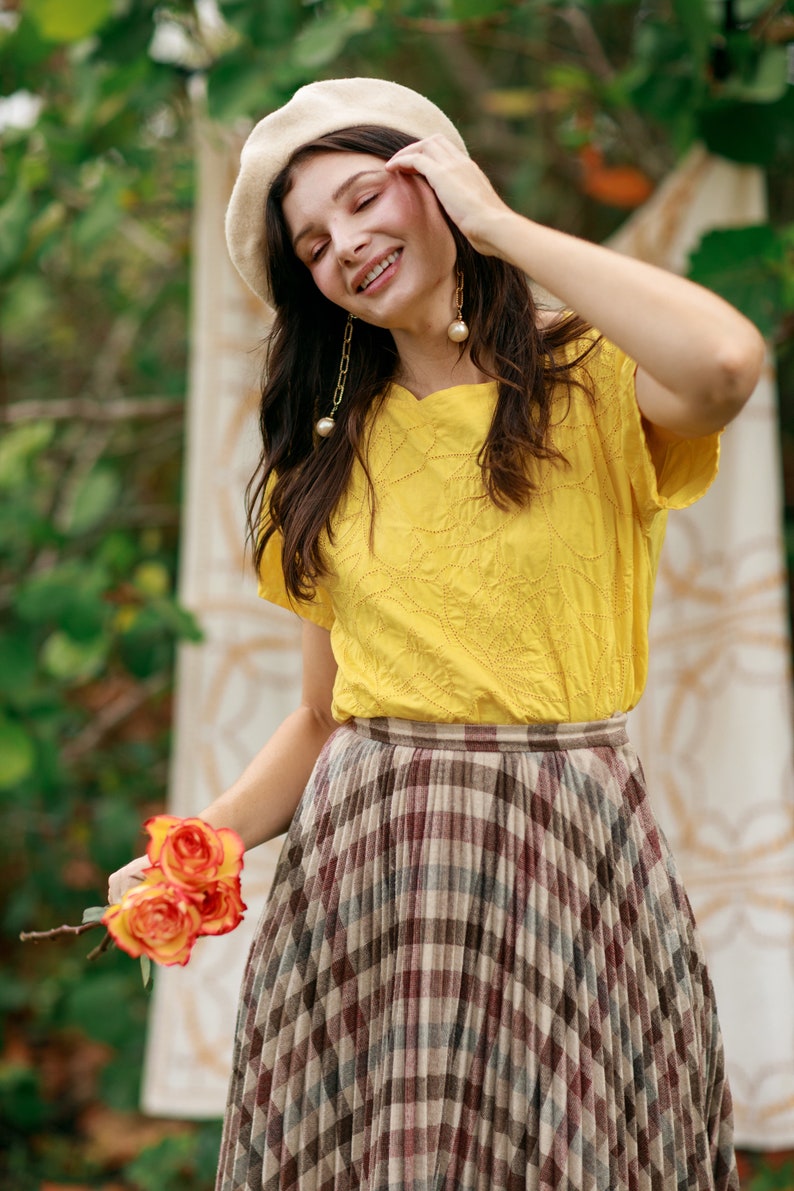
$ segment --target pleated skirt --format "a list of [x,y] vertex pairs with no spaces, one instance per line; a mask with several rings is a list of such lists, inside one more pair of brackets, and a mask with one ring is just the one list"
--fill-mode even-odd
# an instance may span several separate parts
[[627,738],[624,715],[596,723],[530,726],[435,725],[396,720],[355,720],[337,730],[325,746],[292,823],[245,972],[217,1189],[232,1191],[738,1191],[729,1096],[714,998],[689,904],[672,857],[648,803],[641,767]]

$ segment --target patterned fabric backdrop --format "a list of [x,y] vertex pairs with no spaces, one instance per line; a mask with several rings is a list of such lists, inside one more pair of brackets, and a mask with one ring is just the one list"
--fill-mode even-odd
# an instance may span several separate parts
[[[722,475],[716,487],[694,510],[671,515],[652,626],[652,676],[647,693],[632,717],[631,733],[645,762],[653,801],[682,866],[708,952],[721,1013],[737,1111],[738,1137],[743,1143],[776,1148],[794,1144],[794,791],[792,787],[790,691],[781,551],[773,376],[769,372],[751,406],[725,436]],[[299,697],[298,619],[259,601],[243,556],[241,492],[256,456],[256,391],[260,359],[253,349],[262,336],[266,313],[238,280],[225,254],[223,217],[240,146],[213,128],[199,136],[199,200],[196,217],[192,372],[188,418],[187,494],[183,530],[182,599],[198,613],[206,632],[206,643],[181,650],[170,808],[176,814],[194,814],[235,777]],[[150,1024],[142,1105],[151,1113],[192,1117],[216,1116],[223,1112],[241,967],[274,870],[279,845],[276,841],[248,855],[245,874],[246,922],[230,936],[202,941],[187,968],[158,971]],[[756,221],[764,216],[760,175],[695,152],[620,236],[619,248],[679,269],[689,246],[707,226]]]

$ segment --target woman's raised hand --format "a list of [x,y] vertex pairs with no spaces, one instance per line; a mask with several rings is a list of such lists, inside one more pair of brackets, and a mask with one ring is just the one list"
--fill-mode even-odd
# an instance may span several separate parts
[[444,135],[438,134],[407,146],[396,153],[386,164],[387,171],[420,174],[433,189],[439,202],[449,217],[477,250],[486,255],[502,255],[490,236],[490,227],[495,218],[511,213],[479,166]]
[[126,892],[136,884],[142,881],[145,870],[152,866],[148,856],[144,855],[133,860],[110,876],[108,888],[108,904],[113,905],[118,904]]

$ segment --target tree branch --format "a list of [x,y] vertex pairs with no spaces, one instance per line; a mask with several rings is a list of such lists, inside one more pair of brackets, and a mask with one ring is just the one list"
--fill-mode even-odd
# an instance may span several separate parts
[[100,743],[103,738],[152,698],[166,690],[171,682],[171,674],[159,675],[152,676],[101,709],[86,726],[62,751],[64,760],[71,762],[88,753]]
[[32,941],[36,942],[48,940],[63,936],[79,936],[102,925],[101,921],[95,921],[75,926],[66,924],[46,931],[39,931],[21,932],[19,936],[21,941]]
[[150,420],[184,415],[184,406],[182,402],[166,398],[148,398],[119,398],[104,402],[87,398],[15,401],[0,409],[0,422],[15,423],[39,420],[63,421],[72,419],[100,423],[139,419]]
[[89,952],[86,958],[91,961],[94,960],[109,949],[115,943],[109,931],[108,930],[99,944]]

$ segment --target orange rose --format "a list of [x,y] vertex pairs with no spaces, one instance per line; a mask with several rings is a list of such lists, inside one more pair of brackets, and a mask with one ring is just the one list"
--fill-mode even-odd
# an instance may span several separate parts
[[201,927],[201,914],[195,902],[181,890],[160,880],[148,878],[127,892],[119,904],[109,907],[101,920],[119,947],[135,958],[144,955],[155,962],[167,965],[186,964]]
[[217,881],[205,891],[202,898],[197,901],[201,917],[200,935],[220,935],[232,931],[240,922],[247,907],[241,900],[239,878],[233,877]]
[[158,866],[167,880],[189,892],[202,891],[207,885],[229,877],[237,877],[242,867],[243,842],[235,832],[227,828],[216,830],[199,818],[180,818],[168,815],[159,815],[147,821],[144,825],[150,836],[147,854],[152,864]]

